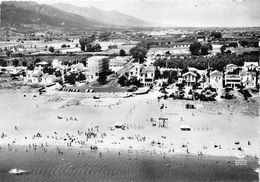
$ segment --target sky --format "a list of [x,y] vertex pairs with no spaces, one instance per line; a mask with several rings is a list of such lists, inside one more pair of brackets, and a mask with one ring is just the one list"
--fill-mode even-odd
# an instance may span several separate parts
[[52,4],[55,3],[67,3],[79,6],[86,6],[88,7],[93,6],[97,8],[109,11],[110,10],[115,10],[158,25],[167,26],[180,26],[187,27],[191,26],[202,27],[227,27],[256,26],[260,26],[260,0],[46,0],[37,0],[38,3]]

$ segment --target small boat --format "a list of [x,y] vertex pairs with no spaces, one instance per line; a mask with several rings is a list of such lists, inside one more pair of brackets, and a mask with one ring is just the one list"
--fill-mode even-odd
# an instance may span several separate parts
[[15,169],[10,169],[8,172],[11,174],[23,174],[29,172],[24,170],[13,168]]

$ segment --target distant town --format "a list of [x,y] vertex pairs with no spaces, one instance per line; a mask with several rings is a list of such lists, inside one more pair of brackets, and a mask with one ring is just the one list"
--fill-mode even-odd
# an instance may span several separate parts
[[[166,87],[172,85],[179,89],[172,95],[179,98],[195,98],[200,95],[199,99],[213,100],[217,93],[221,94],[220,90],[224,88],[237,89],[252,89],[256,92],[259,88],[259,40],[260,32],[256,29],[224,29],[174,28],[161,28],[140,30],[92,31],[91,32],[59,30],[55,31],[46,31],[31,33],[19,33],[7,29],[1,39],[1,51],[0,69],[2,76],[7,75],[16,82],[29,85],[47,86],[58,84],[62,87],[59,91],[90,92],[116,92],[125,91],[134,92],[139,88],[150,87],[157,86]],[[207,93],[214,90],[214,94],[201,95],[201,93]],[[225,93],[222,97],[231,98],[229,94]]]

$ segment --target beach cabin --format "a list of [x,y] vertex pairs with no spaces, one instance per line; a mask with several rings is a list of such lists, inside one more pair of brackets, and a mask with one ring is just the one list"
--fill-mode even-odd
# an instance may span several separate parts
[[192,86],[197,83],[197,74],[193,72],[190,71],[185,73],[182,75],[182,77],[184,81],[186,86]]
[[227,73],[224,78],[225,80],[225,86],[228,87],[234,88],[240,86],[241,84],[241,76],[238,74],[231,74]]

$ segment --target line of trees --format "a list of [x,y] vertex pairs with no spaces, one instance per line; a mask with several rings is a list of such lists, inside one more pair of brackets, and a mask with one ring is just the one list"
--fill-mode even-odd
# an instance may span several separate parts
[[246,62],[258,62],[259,60],[259,52],[252,52],[250,53],[244,53],[240,55],[232,54],[219,54],[213,57],[193,56],[191,56],[183,58],[170,56],[169,58],[163,58],[159,57],[154,63],[155,68],[156,67],[166,67],[166,60],[167,62],[167,67],[170,68],[177,68],[184,69],[188,67],[194,67],[198,69],[207,69],[209,65],[211,69],[222,71],[226,65],[232,63],[232,64],[236,64],[238,66],[243,66],[245,61]]

